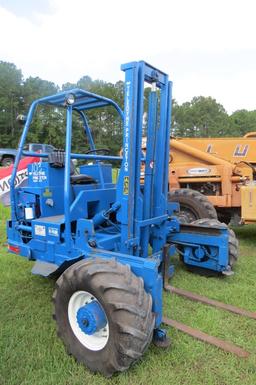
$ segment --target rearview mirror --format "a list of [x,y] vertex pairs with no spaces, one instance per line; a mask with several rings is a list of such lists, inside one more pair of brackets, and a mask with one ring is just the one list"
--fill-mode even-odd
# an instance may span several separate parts
[[21,124],[23,125],[25,124],[27,119],[26,115],[20,114],[16,117],[16,121]]

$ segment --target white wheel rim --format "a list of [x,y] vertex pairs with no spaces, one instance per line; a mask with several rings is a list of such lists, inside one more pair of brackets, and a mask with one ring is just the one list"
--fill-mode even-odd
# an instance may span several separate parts
[[108,341],[109,337],[109,323],[106,314],[105,315],[107,320],[107,324],[103,328],[91,335],[87,334],[81,330],[77,320],[77,313],[80,308],[85,305],[93,301],[97,301],[101,305],[95,296],[88,292],[84,291],[76,291],[71,297],[69,301],[68,308],[68,316],[69,322],[73,332],[80,343],[88,349],[94,351],[98,351],[103,349],[106,345]]

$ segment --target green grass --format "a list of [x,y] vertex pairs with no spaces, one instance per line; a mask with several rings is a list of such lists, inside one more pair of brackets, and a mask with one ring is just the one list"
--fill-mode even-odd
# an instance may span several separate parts
[[[55,281],[34,276],[30,272],[32,264],[21,257],[7,253],[5,243],[5,228],[4,219],[8,214],[8,210],[0,208],[0,263],[0,385],[78,385],[82,384],[99,385],[109,384],[118,385],[170,384],[179,385],[256,385],[256,321],[234,315],[169,294],[164,294],[164,313],[173,318],[211,334],[238,344],[252,353],[249,359],[242,359],[196,340],[172,328],[167,329],[172,341],[171,347],[167,350],[160,350],[152,345],[141,361],[126,372],[107,379],[98,374],[93,374],[65,353],[62,343],[56,335],[54,322],[51,317],[52,309],[51,298]],[[191,274],[183,269],[175,259],[176,271],[171,284],[223,301],[255,311],[256,282],[256,227],[250,226],[237,229],[240,242],[240,259],[235,269],[236,275],[226,278],[207,278]]]
[[4,221],[8,219],[10,216],[10,208],[8,207],[3,206],[0,202],[0,221]]

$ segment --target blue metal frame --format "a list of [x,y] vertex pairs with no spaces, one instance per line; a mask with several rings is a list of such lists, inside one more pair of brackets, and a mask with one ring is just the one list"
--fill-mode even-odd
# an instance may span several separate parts
[[[168,79],[168,75],[142,61],[123,64],[122,69],[125,73],[125,88],[124,111],[112,100],[78,89],[39,99],[32,103],[19,145],[11,180],[11,195],[12,217],[7,226],[8,240],[10,251],[38,261],[33,272],[44,274],[67,266],[82,258],[114,258],[121,263],[130,265],[133,272],[144,279],[145,289],[152,295],[154,311],[156,315],[155,327],[158,328],[162,319],[162,292],[163,282],[164,250],[167,243],[177,245],[184,249],[184,262],[222,271],[228,266],[228,248],[227,231],[222,229],[216,234],[202,235],[199,228],[196,237],[189,232],[180,232],[180,224],[172,213],[178,206],[168,204],[167,194],[168,190],[169,143],[171,116],[172,84]],[[45,162],[30,167],[28,186],[15,189],[15,178],[21,155],[30,155],[46,158],[47,154],[37,154],[23,151],[26,138],[36,107],[41,104],[47,104],[66,109],[66,128],[65,169],[55,169]],[[123,157],[92,154],[71,154],[72,130],[72,115],[75,110],[81,117],[91,150],[95,150],[93,138],[85,113],[89,108],[113,106],[123,121]],[[95,160],[98,167],[97,173],[94,165],[85,167],[86,173],[96,182],[74,186],[70,186],[70,161],[75,158]],[[146,81],[151,87],[148,108],[147,141],[146,155],[142,155],[143,115],[146,109],[144,102],[144,86]],[[119,177],[116,186],[111,181],[105,165],[101,161],[122,161]],[[71,92],[75,99],[74,104],[67,104],[67,97]],[[143,162],[145,166],[144,182],[141,178],[141,169]],[[38,178],[33,179],[33,172],[44,177],[42,181]],[[26,210],[34,215],[29,219],[26,218]],[[170,247],[169,256],[175,252],[175,247]]]
[[[62,92],[55,95],[38,99],[32,103],[28,113],[27,118],[19,144],[10,182],[10,189],[12,216],[12,220],[17,219],[16,213],[15,188],[15,180],[19,163],[21,159],[22,154],[26,156],[36,156],[44,158],[48,157],[48,154],[41,154],[25,151],[23,151],[28,131],[32,121],[32,119],[38,105],[47,104],[57,107],[67,107],[66,116],[67,114],[66,141],[66,160],[71,158],[82,159],[105,160],[119,160],[121,157],[114,157],[94,155],[70,154],[71,150],[67,152],[67,147],[69,147],[68,140],[71,140],[72,132],[72,112],[73,110],[77,111],[82,118],[85,131],[88,136],[91,149],[95,148],[91,133],[85,116],[82,111],[85,111],[89,109],[110,106],[114,107],[123,120],[123,111],[113,100],[79,89],[74,89],[67,92]],[[69,200],[68,199],[69,195],[68,180],[66,177],[70,175],[70,164],[69,162],[65,175],[65,195],[64,199],[67,207]],[[79,100],[71,106],[67,106],[66,99],[69,94],[72,94]],[[65,214],[69,210],[65,206]]]

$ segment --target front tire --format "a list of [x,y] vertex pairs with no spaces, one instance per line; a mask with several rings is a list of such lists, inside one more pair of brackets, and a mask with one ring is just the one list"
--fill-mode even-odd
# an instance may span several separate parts
[[[120,264],[113,259],[107,261],[98,258],[79,261],[66,270],[56,282],[56,289],[53,296],[54,306],[54,317],[57,323],[58,335],[63,340],[68,352],[94,372],[99,372],[108,377],[117,371],[123,371],[129,368],[136,360],[140,358],[151,342],[155,320],[152,311],[152,298],[144,289],[143,280],[132,273],[129,266]],[[96,317],[93,312],[89,315],[95,318],[90,325],[90,317],[83,317],[93,306],[97,307],[101,320]],[[95,322],[99,324],[96,331]]]

